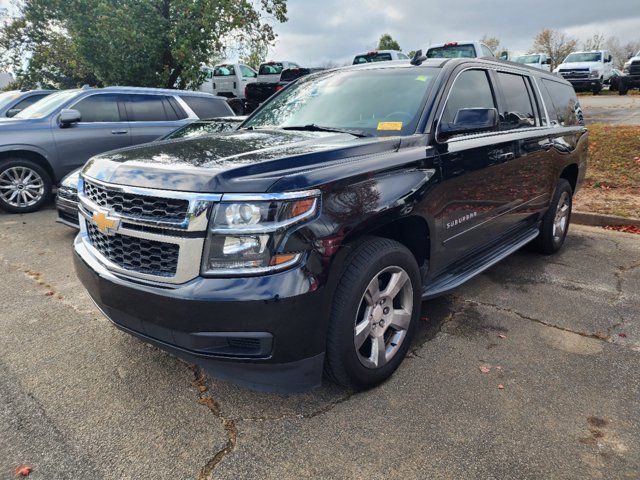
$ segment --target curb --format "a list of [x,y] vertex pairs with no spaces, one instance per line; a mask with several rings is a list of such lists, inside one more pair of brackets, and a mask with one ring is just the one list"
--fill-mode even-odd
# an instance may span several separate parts
[[628,218],[624,217],[583,212],[572,212],[571,217],[572,223],[591,226],[607,226],[628,225],[640,227],[640,219],[634,218]]

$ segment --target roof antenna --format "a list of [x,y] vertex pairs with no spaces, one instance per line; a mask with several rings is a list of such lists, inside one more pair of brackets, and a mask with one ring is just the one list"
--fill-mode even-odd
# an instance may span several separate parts
[[426,60],[426,57],[422,55],[422,51],[421,49],[416,51],[413,57],[410,62],[412,65],[417,66],[421,65],[424,60]]

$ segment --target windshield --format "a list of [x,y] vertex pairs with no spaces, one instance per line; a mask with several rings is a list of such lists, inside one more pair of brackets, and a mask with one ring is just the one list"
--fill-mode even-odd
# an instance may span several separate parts
[[259,70],[259,75],[276,75],[281,73],[283,69],[283,63],[266,63],[260,65]]
[[242,127],[265,128],[284,128],[301,127],[313,125],[328,128],[357,131],[376,136],[395,135],[407,135],[415,132],[425,99],[433,80],[440,70],[432,67],[413,67],[411,68],[382,68],[362,70],[339,70],[302,78],[266,103],[263,108],[245,123]]
[[392,55],[389,53],[368,53],[370,54],[359,55],[354,58],[353,64],[359,64],[375,62],[388,61],[392,60]]
[[528,64],[539,63],[540,57],[539,55],[528,55],[524,56],[516,57],[515,62],[523,64]]
[[26,108],[17,114],[14,118],[22,118],[27,119],[42,118],[52,113],[62,105],[77,94],[80,90],[65,90],[50,95]]
[[474,46],[470,44],[464,45],[447,45],[440,47],[431,48],[427,51],[426,56],[428,58],[475,58],[476,54]]
[[17,91],[10,91],[4,92],[0,94],[0,108],[3,108],[12,102],[12,101],[20,96],[21,92],[16,90]]
[[583,53],[572,53],[566,57],[563,63],[591,62],[597,62],[601,61],[602,54],[599,52],[585,52]]
[[214,66],[214,71],[213,75],[216,76],[231,76],[235,75],[235,70],[233,65],[219,65],[215,67]]

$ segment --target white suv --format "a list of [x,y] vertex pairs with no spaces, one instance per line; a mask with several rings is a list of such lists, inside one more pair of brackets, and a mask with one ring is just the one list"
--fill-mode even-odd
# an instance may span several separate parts
[[595,94],[599,93],[602,89],[605,81],[609,80],[612,74],[612,57],[607,50],[593,50],[591,51],[579,51],[570,53],[558,67],[554,71],[572,84],[576,91],[585,90],[590,90]]
[[534,53],[517,57],[513,60],[514,62],[526,65],[532,67],[547,71],[551,71],[551,61],[549,57],[545,54],[541,53]]

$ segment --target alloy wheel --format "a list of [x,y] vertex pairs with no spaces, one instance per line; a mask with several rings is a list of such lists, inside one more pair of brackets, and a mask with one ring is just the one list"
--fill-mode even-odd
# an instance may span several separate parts
[[569,195],[565,190],[562,194],[558,201],[553,227],[553,238],[555,242],[561,241],[565,233],[569,223],[570,203]]
[[384,366],[395,356],[406,336],[411,321],[413,308],[413,287],[409,276],[405,270],[396,266],[390,266],[377,273],[369,283],[361,299],[354,325],[354,343],[358,358],[365,367],[375,369]]
[[14,166],[0,172],[0,197],[9,205],[18,208],[26,208],[35,205],[41,200],[45,193],[45,184],[41,176],[35,171],[28,167],[22,166]]

